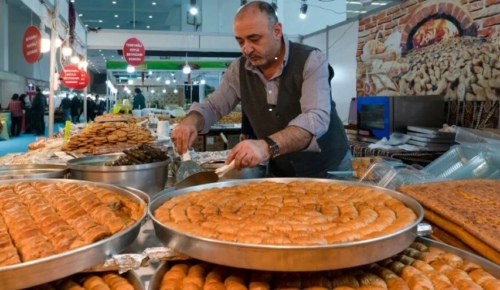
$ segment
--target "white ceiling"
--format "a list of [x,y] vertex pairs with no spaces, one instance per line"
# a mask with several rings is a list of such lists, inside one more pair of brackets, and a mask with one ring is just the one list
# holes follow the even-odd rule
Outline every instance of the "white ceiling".
[[[94,28],[98,27],[108,29],[118,29],[117,25],[122,29],[133,29],[134,15],[133,0],[73,0],[77,13],[85,24],[90,28]],[[152,30],[170,30],[179,27],[180,21],[181,6],[184,1],[180,0],[135,0],[135,13],[136,29],[141,30],[151,29]]]

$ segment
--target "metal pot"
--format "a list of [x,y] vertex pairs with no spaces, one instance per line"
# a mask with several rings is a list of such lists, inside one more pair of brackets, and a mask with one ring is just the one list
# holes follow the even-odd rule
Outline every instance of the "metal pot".
[[105,166],[105,162],[111,162],[119,158],[121,155],[106,155],[104,156],[87,157],[75,159],[68,161],[68,166],[70,170],[71,178],[82,180],[106,183],[126,187],[134,188],[145,192],[152,197],[153,196],[164,189],[168,176],[168,166],[171,161],[171,158],[165,161],[146,164],[126,166]]
[[35,178],[39,179],[54,178],[65,178],[69,171],[67,167],[62,165],[34,164],[29,164],[27,165],[12,165],[0,166],[0,180],[21,179]]
[[[235,169],[228,172],[221,178],[218,180],[222,181],[224,180],[245,179],[254,179],[265,178],[266,176],[267,167],[264,165],[258,165],[253,168],[245,168],[241,170],[237,170]],[[223,162],[215,162],[213,163],[206,163],[201,165],[202,168],[207,171],[214,171],[219,168],[226,164]]]

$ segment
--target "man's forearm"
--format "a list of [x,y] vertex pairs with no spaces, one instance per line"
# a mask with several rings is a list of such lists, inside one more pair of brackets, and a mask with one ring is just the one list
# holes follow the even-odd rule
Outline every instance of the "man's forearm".
[[203,117],[200,113],[195,111],[191,111],[183,122],[193,125],[196,127],[198,132],[202,131],[204,127],[205,121]]
[[296,152],[303,150],[308,147],[312,140],[313,136],[311,133],[299,127],[293,126],[288,126],[287,128],[272,135],[270,137],[273,141],[277,143],[280,149],[280,155]]

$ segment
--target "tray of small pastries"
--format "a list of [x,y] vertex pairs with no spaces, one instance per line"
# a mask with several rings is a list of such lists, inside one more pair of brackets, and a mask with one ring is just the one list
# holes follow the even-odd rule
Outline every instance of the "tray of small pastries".
[[80,273],[52,282],[29,288],[28,290],[144,290],[144,286],[142,284],[139,276],[133,271],[129,271],[121,275],[116,272],[86,273]]
[[93,266],[122,251],[137,238],[142,222],[145,218],[147,203],[131,191],[110,185],[82,181],[38,179],[26,179],[0,182],[0,289],[4,290],[25,288],[56,280],[79,272]]
[[423,209],[414,199],[394,191],[357,183],[331,180],[290,178],[286,179],[267,179],[230,181],[187,188],[167,193],[158,197],[150,203],[149,214],[159,240],[172,249],[196,259],[227,266],[257,270],[278,271],[314,271],[338,269],[357,266],[378,261],[401,252],[411,244],[418,235],[418,227],[423,218]]
[[195,260],[174,263],[166,262],[160,266],[153,277],[149,290],[170,290],[174,289],[205,290],[238,290],[242,289],[255,290],[283,289],[290,290],[401,290],[420,289],[431,290],[435,289],[464,290],[489,290],[500,289],[500,270],[499,266],[479,257],[461,250],[427,239],[419,238],[406,249],[398,254],[386,259],[358,267],[339,270],[312,272],[277,272],[245,270],[212,264]]

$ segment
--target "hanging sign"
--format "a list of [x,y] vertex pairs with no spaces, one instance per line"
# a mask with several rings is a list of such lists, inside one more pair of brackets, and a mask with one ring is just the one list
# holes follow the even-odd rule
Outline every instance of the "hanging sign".
[[123,49],[123,54],[126,61],[132,66],[138,66],[142,64],[145,58],[145,50],[144,46],[140,40],[136,38],[129,38],[125,43]]
[[79,83],[80,83],[81,75],[80,69],[75,65],[66,65],[60,75],[62,79],[62,84],[67,87],[76,89]]
[[29,26],[25,32],[23,37],[23,41],[22,45],[24,57],[28,63],[32,64],[36,62],[39,58],[41,54],[41,42],[42,38],[41,34],[39,30],[36,26]]
[[74,87],[77,90],[81,90],[85,89],[88,85],[90,81],[90,80],[89,76],[87,72],[83,70],[80,70],[80,80],[78,84]]

